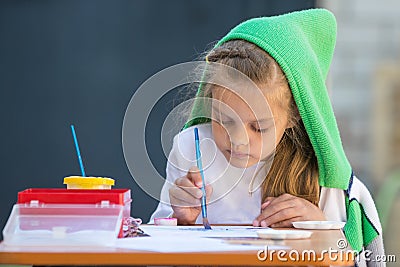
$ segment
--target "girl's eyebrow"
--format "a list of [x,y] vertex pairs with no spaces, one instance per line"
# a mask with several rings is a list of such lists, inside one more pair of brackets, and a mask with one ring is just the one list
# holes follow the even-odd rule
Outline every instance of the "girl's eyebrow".
[[[260,123],[272,121],[275,119],[272,117],[269,118],[263,118],[258,120],[254,120],[250,122],[252,123]],[[214,105],[211,106],[215,109],[215,111],[229,118],[232,118],[223,112],[221,111],[220,111],[218,107]]]

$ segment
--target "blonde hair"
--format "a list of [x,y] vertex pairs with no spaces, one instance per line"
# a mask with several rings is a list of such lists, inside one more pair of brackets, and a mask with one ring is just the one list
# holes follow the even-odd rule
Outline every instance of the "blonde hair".
[[[306,199],[312,203],[318,206],[319,198],[318,167],[316,157],[303,123],[300,117],[286,78],[282,70],[273,58],[263,50],[254,44],[241,40],[234,40],[224,43],[218,47],[211,50],[206,56],[206,62],[215,62],[229,66],[238,70],[246,75],[256,84],[260,84],[279,85],[277,86],[269,86],[266,88],[276,88],[271,92],[267,92],[275,100],[286,108],[288,112],[288,123],[294,127],[286,129],[276,148],[274,157],[271,167],[262,184],[262,202],[267,197],[276,197],[286,193]],[[210,89],[206,89],[205,95],[211,95]]]

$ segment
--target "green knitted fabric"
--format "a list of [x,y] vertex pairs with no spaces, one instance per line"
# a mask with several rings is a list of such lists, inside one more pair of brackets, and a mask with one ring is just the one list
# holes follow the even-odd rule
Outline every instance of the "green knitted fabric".
[[[317,157],[319,170],[319,185],[327,187],[347,189],[351,173],[351,167],[345,155],[333,111],[330,102],[325,83],[334,50],[336,38],[336,21],[332,13],[324,9],[309,9],[311,10],[298,11],[278,16],[257,18],[251,19],[240,24],[233,29],[217,43],[216,47],[230,40],[241,39],[255,44],[270,54],[277,62],[284,72],[287,78],[300,114]],[[202,105],[198,101],[194,106],[192,113],[194,120],[188,121],[184,128],[208,121],[200,116],[204,113]],[[196,95],[202,96],[201,85]]]
[[371,243],[379,234],[372,224],[368,219],[362,206],[355,198],[350,200],[346,195],[346,203],[347,215],[348,219],[346,224],[344,228],[345,235],[351,247],[359,253],[362,249],[362,248]]

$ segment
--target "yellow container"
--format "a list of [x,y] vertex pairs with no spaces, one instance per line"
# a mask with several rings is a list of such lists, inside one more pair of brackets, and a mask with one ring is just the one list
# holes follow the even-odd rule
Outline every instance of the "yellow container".
[[67,189],[111,189],[115,182],[114,179],[110,178],[100,177],[90,177],[74,176],[64,177],[64,184],[68,185],[67,186]]

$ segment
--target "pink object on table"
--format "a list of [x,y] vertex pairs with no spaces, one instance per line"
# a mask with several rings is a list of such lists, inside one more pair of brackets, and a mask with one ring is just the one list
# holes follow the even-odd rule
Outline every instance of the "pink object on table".
[[175,218],[155,218],[154,220],[154,224],[156,225],[173,226],[177,226],[177,219]]

